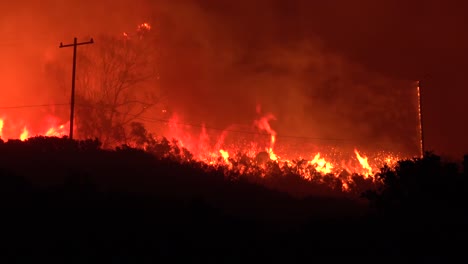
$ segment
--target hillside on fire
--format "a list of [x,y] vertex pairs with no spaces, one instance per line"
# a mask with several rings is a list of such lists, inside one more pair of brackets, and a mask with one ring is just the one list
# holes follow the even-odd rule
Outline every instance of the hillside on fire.
[[232,1],[212,0],[67,0],[1,0],[0,5],[0,191],[0,238],[3,242],[0,263],[55,261],[60,263],[245,262],[312,262],[324,257],[349,262],[368,260],[408,260],[411,255],[422,256],[421,262],[446,262],[446,256],[458,256],[467,244],[468,210],[466,201],[468,170],[468,117],[466,113],[468,55],[467,2],[383,0],[379,1],[241,0]]
[[[464,199],[467,189],[467,162],[459,169],[456,164],[442,162],[438,156],[428,153],[424,158],[401,160],[393,167],[384,166],[370,181],[363,175],[354,175],[350,190],[343,190],[338,177],[325,175],[317,171],[312,180],[303,179],[297,172],[301,163],[279,168],[274,161],[248,160],[232,160],[230,164],[206,164],[195,160],[190,152],[163,138],[154,141],[144,149],[125,145],[112,149],[103,149],[99,140],[72,141],[65,137],[33,137],[24,141],[16,140],[0,141],[0,200],[2,215],[2,237],[5,247],[5,255],[27,261],[44,257],[60,261],[88,261],[98,259],[111,259],[127,262],[170,260],[261,261],[282,259],[294,262],[315,256],[346,258],[381,255],[400,260],[410,255],[451,256],[461,254],[457,249],[466,242],[467,228],[467,207]],[[243,166],[250,171],[244,174],[230,166]]]

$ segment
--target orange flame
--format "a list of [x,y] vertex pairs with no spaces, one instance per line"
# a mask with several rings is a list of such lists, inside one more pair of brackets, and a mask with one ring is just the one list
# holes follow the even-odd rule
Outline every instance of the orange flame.
[[[67,130],[68,126],[67,124],[57,125],[59,119],[52,116],[48,116],[42,124],[37,127],[33,127],[26,123],[19,131],[19,127],[13,122],[8,122],[4,119],[0,119],[0,138],[18,138],[23,141],[32,136],[32,134],[40,136],[53,136],[60,137],[68,134]],[[15,134],[16,136],[11,137]]]
[[320,157],[320,153],[318,153],[314,156],[313,160],[309,161],[309,164],[314,165],[317,171],[324,174],[328,174],[332,172],[332,169],[335,167],[330,163],[328,163],[325,159]]
[[26,127],[24,127],[23,131],[20,136],[20,140],[23,141],[25,140],[29,137],[29,133]]
[[[272,120],[276,120],[275,116],[271,114],[267,114],[254,122],[254,123],[260,130],[264,130],[268,133],[270,134],[270,144],[268,148],[266,150],[270,157],[270,159],[275,161],[278,160],[278,156],[273,151],[276,140],[276,131],[274,131],[271,127],[269,123]],[[258,113],[260,111],[258,107],[257,109]]]
[[342,191],[344,192],[348,192],[350,190],[349,185],[345,182],[343,182],[342,185]]
[[[203,162],[212,166],[226,166],[230,170],[234,170],[241,174],[258,173],[263,177],[269,172],[263,163],[265,159],[274,161],[281,169],[294,168],[295,172],[304,179],[310,181],[318,181],[324,183],[315,171],[322,175],[333,174],[341,183],[341,189],[345,192],[350,191],[353,185],[353,178],[340,173],[344,170],[350,173],[356,173],[367,179],[373,177],[373,169],[386,163],[392,167],[401,158],[390,153],[380,152],[372,152],[372,156],[361,155],[355,147],[354,152],[358,162],[349,153],[338,151],[339,153],[322,151],[313,155],[310,160],[298,163],[294,158],[301,153],[291,153],[288,149],[280,148],[281,157],[274,152],[277,143],[281,144],[276,132],[271,126],[270,121],[277,120],[273,114],[264,114],[254,121],[255,127],[261,131],[266,131],[270,141],[263,147],[260,142],[252,140],[241,143],[229,136],[231,130],[227,128],[217,135],[208,132],[206,127],[202,125],[197,136],[192,125],[182,123],[175,113],[168,123],[168,134],[164,135],[169,140],[175,139],[174,143],[187,149],[192,155],[183,157]],[[48,136],[62,136],[68,134],[68,124],[60,124],[58,118],[50,116],[37,128],[27,123],[22,129],[13,123],[8,122],[4,119],[0,119],[0,136],[6,137],[10,133],[14,135],[20,135],[19,138],[24,141],[32,134]],[[249,163],[239,162],[234,162],[239,158],[243,159],[244,155],[261,165],[261,171],[257,171],[258,166],[249,167]],[[373,164],[372,168],[369,163]]]
[[4,123],[3,119],[0,119],[0,138],[2,138],[2,134]]
[[226,151],[222,149],[219,150],[219,151],[222,157],[227,164],[229,161],[229,153]]
[[365,177],[366,178],[370,177],[372,174],[372,169],[369,165],[368,162],[368,158],[364,156],[364,157],[360,155],[356,148],[354,151],[359,162],[363,169],[364,169],[363,174]]
[[58,137],[62,136],[66,134],[65,130],[64,132],[65,126],[63,125],[58,126],[60,127],[53,127],[49,128],[49,129],[45,134],[45,136],[51,137],[53,136]]

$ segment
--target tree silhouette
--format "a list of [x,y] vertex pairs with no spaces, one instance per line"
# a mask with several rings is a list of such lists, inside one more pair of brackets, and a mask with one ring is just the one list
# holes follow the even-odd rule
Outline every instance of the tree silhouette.
[[162,102],[162,92],[158,84],[157,61],[157,50],[155,46],[155,35],[150,31],[149,24],[145,27],[140,25],[132,36],[126,33],[119,37],[108,35],[103,35],[96,37],[94,47],[86,47],[79,53],[77,73],[77,82],[80,87],[77,91],[77,115],[78,137],[96,137],[101,139],[104,147],[112,146],[127,143],[132,123],[139,119],[142,114]]

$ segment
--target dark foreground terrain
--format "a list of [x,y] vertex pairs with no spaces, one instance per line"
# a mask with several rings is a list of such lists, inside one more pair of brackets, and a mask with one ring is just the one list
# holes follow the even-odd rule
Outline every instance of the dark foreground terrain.
[[309,196],[299,198],[242,178],[233,179],[225,176],[222,170],[207,168],[197,163],[183,163],[172,157],[163,158],[138,150],[124,147],[111,151],[101,149],[98,141],[72,141],[55,138],[34,138],[24,142],[18,141],[0,142],[0,194],[2,257],[9,264],[12,260],[31,263],[43,260],[64,263],[142,263],[187,261],[194,262],[206,262],[210,261],[234,263],[259,261],[264,262],[313,262],[319,260],[363,261],[402,260],[412,257],[422,260],[445,262],[448,257],[459,257],[468,260],[464,254],[467,244],[466,172],[452,164],[444,164],[437,156],[429,154],[423,159],[404,161],[395,169],[384,168],[379,176],[386,184],[379,190],[370,190],[352,199],[347,196],[331,195]]

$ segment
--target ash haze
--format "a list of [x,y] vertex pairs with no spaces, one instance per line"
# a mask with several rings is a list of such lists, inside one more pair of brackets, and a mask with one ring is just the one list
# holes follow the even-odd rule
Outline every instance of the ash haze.
[[[48,67],[58,61],[71,63],[72,49],[58,49],[59,42],[70,43],[75,36],[82,40],[103,34],[120,34],[133,28],[140,23],[148,21],[158,33],[159,39],[155,48],[162,54],[159,69],[160,87],[166,95],[165,103],[170,111],[178,113],[186,123],[205,123],[208,127],[225,128],[233,124],[251,124],[256,115],[256,106],[261,104],[263,112],[270,112],[278,118],[271,125],[280,135],[333,139],[350,139],[347,144],[365,145],[369,147],[397,149],[412,154],[418,154],[417,102],[415,80],[423,80],[426,142],[427,149],[449,155],[461,155],[468,145],[463,136],[467,131],[463,111],[462,74],[466,68],[466,34],[462,34],[467,22],[458,6],[434,1],[362,1],[359,5],[346,1],[330,1],[323,3],[312,1],[201,1],[30,1],[3,3],[0,9],[0,32],[3,37],[0,43],[0,76],[2,91],[0,106],[58,103],[69,102],[69,86],[59,87],[47,73]],[[68,109],[55,108],[44,110],[8,110],[8,115],[20,118],[36,118],[44,112],[51,112],[65,120],[68,116]]]

